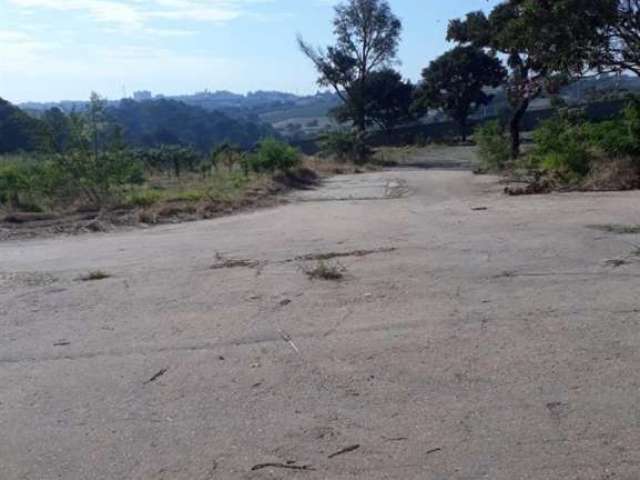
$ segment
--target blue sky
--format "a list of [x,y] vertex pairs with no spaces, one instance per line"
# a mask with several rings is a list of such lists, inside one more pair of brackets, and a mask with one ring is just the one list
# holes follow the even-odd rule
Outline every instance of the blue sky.
[[[335,1],[329,0],[0,0],[0,96],[14,102],[88,98],[92,89],[112,99],[135,90],[148,89],[156,93],[173,94],[223,89],[241,93],[260,89],[289,91],[302,94],[316,92],[315,73],[312,67],[297,49],[295,39],[299,32],[311,43],[321,45],[332,42],[331,22]],[[445,39],[447,21],[471,10],[489,8],[499,0],[390,0],[391,8],[403,20],[404,28],[400,57],[402,73],[407,77],[417,81],[421,70],[431,60],[448,48]]]

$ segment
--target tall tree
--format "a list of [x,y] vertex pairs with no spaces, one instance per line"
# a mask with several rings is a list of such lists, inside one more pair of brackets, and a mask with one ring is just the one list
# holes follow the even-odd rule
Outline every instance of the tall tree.
[[[386,68],[381,70],[372,72],[367,78],[366,87],[366,93],[367,103],[365,107],[367,126],[374,125],[388,133],[401,124],[415,119],[415,114],[412,108],[414,100],[415,86],[409,81],[404,81],[400,73],[390,68]],[[332,115],[340,122],[344,123],[353,121],[347,104],[343,104],[332,110]]]
[[389,133],[400,124],[415,120],[415,115],[412,107],[414,99],[415,87],[410,81],[404,81],[400,73],[389,68],[371,73],[367,81],[367,117],[380,128]]
[[335,7],[335,17],[333,22],[336,41],[335,45],[325,48],[314,48],[300,37],[298,39],[299,45],[304,54],[313,62],[319,74],[318,85],[333,88],[345,105],[345,111],[359,132],[363,133],[367,127],[367,106],[371,100],[367,88],[368,78],[372,73],[389,66],[396,58],[402,27],[400,20],[395,16],[386,0],[350,0]]
[[499,59],[486,53],[482,49],[471,46],[458,46],[433,61],[422,73],[422,83],[419,88],[417,105],[423,108],[433,108],[442,110],[458,124],[462,140],[466,141],[468,117],[481,106],[490,103],[492,96],[486,93],[487,87],[499,87],[505,79],[507,74]]
[[558,79],[580,76],[589,64],[591,45],[596,43],[598,27],[607,21],[599,12],[605,0],[506,0],[494,8],[488,16],[481,11],[468,14],[464,20],[454,20],[449,23],[448,38],[463,45],[471,45],[506,56],[509,72],[506,89],[511,109],[511,116],[509,124],[512,142],[511,154],[514,159],[519,155],[521,122],[531,102],[547,88],[553,91],[558,85]]

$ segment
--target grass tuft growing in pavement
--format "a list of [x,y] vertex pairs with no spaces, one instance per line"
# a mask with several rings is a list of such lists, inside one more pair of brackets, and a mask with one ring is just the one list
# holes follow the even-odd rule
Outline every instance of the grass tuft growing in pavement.
[[85,275],[80,277],[79,280],[85,282],[93,281],[97,281],[107,279],[111,277],[111,275],[103,271],[99,270],[94,270],[96,271],[92,271]]

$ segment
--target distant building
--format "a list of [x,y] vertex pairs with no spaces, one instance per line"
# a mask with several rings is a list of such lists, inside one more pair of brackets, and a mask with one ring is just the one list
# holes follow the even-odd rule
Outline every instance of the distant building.
[[133,93],[133,97],[135,101],[139,101],[139,102],[143,101],[150,100],[153,98],[152,92],[144,90],[145,91],[137,91]]

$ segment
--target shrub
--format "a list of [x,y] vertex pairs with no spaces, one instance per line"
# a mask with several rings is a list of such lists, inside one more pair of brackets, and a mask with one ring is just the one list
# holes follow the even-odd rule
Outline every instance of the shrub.
[[478,154],[480,158],[483,170],[490,171],[500,171],[506,166],[510,158],[510,147],[509,140],[500,122],[495,121],[485,123],[477,128],[475,132],[474,138],[478,146]]
[[262,141],[258,146],[257,152],[250,157],[249,161],[249,165],[255,172],[262,173],[267,172],[272,173],[276,171],[287,171],[301,164],[300,154],[295,148],[285,143],[272,138],[269,138]]
[[373,153],[361,135],[354,132],[337,131],[326,134],[321,141],[321,154],[326,157],[332,157],[339,161],[344,162],[350,161],[359,164],[363,164],[369,161]]
[[128,195],[127,203],[130,205],[145,208],[149,207],[159,202],[163,199],[164,195],[160,192],[156,190],[142,190],[138,191],[134,191]]
[[632,96],[628,105],[627,105],[621,118],[613,120],[596,123],[584,123],[584,129],[589,145],[597,149],[606,154],[617,157],[628,156],[636,156],[640,155],[640,101]]
[[534,132],[534,138],[536,146],[532,156],[533,162],[543,169],[553,171],[571,177],[582,177],[589,172],[591,157],[586,136],[584,132],[583,124],[579,116],[571,112],[566,112],[555,116],[543,122]]
[[11,208],[18,208],[20,201],[19,194],[26,189],[28,181],[24,171],[20,168],[18,164],[13,163],[0,166],[0,203],[6,204]]

